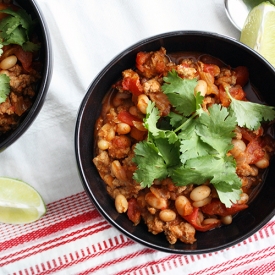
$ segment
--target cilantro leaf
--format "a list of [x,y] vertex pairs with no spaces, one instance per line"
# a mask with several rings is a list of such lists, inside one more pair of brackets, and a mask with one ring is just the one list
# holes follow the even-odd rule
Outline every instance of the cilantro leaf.
[[230,116],[228,111],[226,107],[221,107],[221,105],[215,104],[208,108],[209,113],[203,112],[199,118],[198,117],[199,122],[196,127],[196,132],[204,142],[208,144],[214,148],[219,154],[223,155],[227,153],[233,146],[231,143],[232,138],[235,136],[234,131],[236,124],[236,119],[234,116]]
[[167,83],[164,83],[162,87],[163,91],[167,96],[172,105],[176,108],[177,111],[187,116],[191,115],[196,109],[197,103],[196,99],[194,95],[194,89],[197,83],[196,79],[189,80],[191,79],[184,79],[180,78],[175,70],[170,71],[167,76],[162,79]]
[[7,97],[10,92],[10,78],[5,74],[0,74],[0,103],[6,102],[5,101]]
[[[220,104],[213,104],[206,113],[202,107],[203,98],[199,92],[194,95],[194,89],[196,84],[196,80],[183,79],[178,76],[176,71],[172,70],[164,79],[165,83],[162,88],[174,108],[165,119],[161,117],[155,103],[149,101],[144,125],[148,130],[148,135],[147,140],[136,144],[134,161],[138,167],[134,174],[134,179],[141,183],[142,187],[150,187],[155,179],[161,179],[170,177],[175,184],[179,186],[191,184],[204,184],[207,180],[215,187],[222,203],[229,207],[240,198],[241,190],[241,181],[236,172],[236,162],[233,157],[227,155],[229,150],[233,148],[232,139],[235,136],[234,131],[237,125],[246,127],[250,129],[254,129],[260,125],[261,120],[272,120],[275,116],[275,108],[253,103],[236,100],[229,95],[231,100],[231,104],[229,108],[222,107]],[[245,116],[249,113],[249,117]]]
[[181,166],[177,166],[179,167],[173,168],[175,167],[168,169],[170,177],[177,186],[186,186],[186,185],[195,183],[199,185],[204,183],[208,180],[206,176],[193,169],[192,169],[189,167]]
[[185,117],[181,115],[171,111],[168,115],[168,116],[170,119],[170,125],[173,127],[177,128],[184,123],[187,119],[186,117],[185,119]]
[[[220,190],[220,188],[222,185],[222,183],[220,183],[217,185],[214,184],[214,186],[215,188],[221,201],[224,203],[227,208],[230,208],[232,205],[232,203],[236,203],[240,198],[241,193],[242,193],[241,189],[232,189],[232,191],[224,191]],[[226,186],[226,183],[225,184]]]
[[150,140],[150,136],[152,135],[155,137],[164,138],[168,138],[169,142],[169,143],[173,143],[177,141],[177,137],[175,133],[172,131],[159,129],[157,126],[157,123],[160,117],[159,114],[159,110],[155,107],[155,103],[149,101],[148,104],[146,112],[147,112],[146,118],[144,120],[144,124],[145,128],[147,128],[149,132],[148,136]]
[[133,159],[134,162],[137,163],[138,167],[133,176],[134,180],[140,183],[143,188],[150,187],[155,179],[162,179],[168,176],[165,162],[163,158],[159,153],[159,151],[156,146],[152,143],[142,141],[136,144],[134,151],[135,152],[135,156]]
[[[226,183],[227,190],[228,192],[231,190],[236,189],[240,189],[241,187],[241,181],[239,177],[237,176],[236,171],[236,164],[235,159],[231,156],[229,156],[225,155],[225,156],[218,158],[214,158],[214,162],[213,160],[212,163],[216,167],[213,167],[213,178],[211,179],[211,183],[220,185],[220,190],[223,183]],[[223,190],[225,190],[225,187],[223,187]]]
[[[33,22],[30,16],[25,10],[21,9],[19,9],[15,11],[9,8],[5,9],[0,11],[3,13],[5,13],[13,16],[13,18],[17,19],[17,26],[20,25],[27,31],[31,30],[32,26],[33,26]],[[13,31],[11,28],[10,33]],[[6,18],[7,20],[7,17]]]
[[8,9],[0,10],[1,13],[5,13],[10,15],[0,20],[0,37],[2,45],[16,44],[22,46],[25,51],[34,51],[39,49],[39,45],[34,43],[30,42],[30,36],[36,22],[32,20],[25,10],[19,9],[15,11],[9,8]]
[[247,101],[244,101],[238,100],[232,97],[227,89],[226,91],[231,100],[230,109],[231,112],[234,113],[237,119],[237,122],[240,127],[245,127],[251,130],[256,130],[261,126],[261,122],[264,121],[271,121],[275,119],[275,108],[272,106],[268,106],[260,104]]
[[180,157],[182,164],[186,164],[185,163],[188,159],[195,158],[209,154],[210,151],[213,150],[210,146],[202,141],[198,135],[194,132],[192,132],[192,134],[189,139],[187,139],[181,140],[181,144],[180,149],[181,153]]
[[[3,45],[16,44],[22,46],[27,39],[26,33],[20,28],[16,25],[12,27],[16,27],[15,28],[11,28],[7,27],[10,25],[7,25],[6,28],[3,28],[3,32],[1,33],[0,34],[3,39]],[[0,24],[0,29],[1,27],[1,22]],[[9,20],[12,21],[16,21],[14,20]],[[4,32],[5,30],[6,29],[6,32]],[[12,32],[9,31],[12,30]]]
[[164,131],[157,128],[157,123],[160,117],[159,112],[159,110],[155,107],[155,103],[149,100],[148,105],[146,111],[146,117],[144,120],[144,125],[153,136],[160,136],[164,137],[165,135]]
[[195,96],[196,108],[197,114],[200,115],[203,110],[201,107],[201,105],[203,102],[204,97],[200,95],[202,94],[199,92],[197,92]]
[[27,51],[31,52],[38,51],[40,49],[40,45],[38,44],[32,43],[34,42],[26,41],[22,46],[23,50],[29,52]]
[[165,162],[167,166],[167,167],[174,166],[180,164],[180,157],[179,142],[172,143],[174,144],[169,143],[168,139],[163,139],[159,138],[154,140],[154,143],[158,149]]
[[[206,155],[201,157],[189,159],[184,166],[179,167],[173,170],[169,170],[170,175],[173,181],[179,186],[184,185],[192,184],[193,183],[198,184],[202,184],[209,180],[214,186],[223,196],[219,198],[227,207],[231,207],[232,203],[239,199],[241,185],[241,181],[236,173],[235,162],[233,158],[228,156],[220,157],[214,157],[210,155]],[[224,193],[228,193],[228,196],[225,196]]]

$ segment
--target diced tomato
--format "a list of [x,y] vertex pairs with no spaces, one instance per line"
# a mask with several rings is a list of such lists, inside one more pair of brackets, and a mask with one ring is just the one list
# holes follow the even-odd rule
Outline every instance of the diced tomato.
[[22,99],[24,98],[22,96],[18,96],[17,99],[17,101],[13,103],[14,105],[14,112],[19,116],[21,116],[25,111],[29,109],[31,105],[31,101],[26,99]]
[[18,59],[21,63],[24,69],[25,70],[29,72],[30,71],[33,58],[33,53],[31,52],[27,52],[23,50],[21,46],[17,45],[16,44],[14,51],[14,53]]
[[122,88],[129,91],[133,94],[138,96],[139,95],[143,93],[143,88],[140,82],[138,74],[132,74],[134,75],[124,77],[122,81]]
[[265,152],[262,147],[261,142],[262,141],[258,138],[256,139],[254,139],[247,144],[245,152],[246,154],[246,159],[248,164],[254,164],[260,160],[265,156]]
[[246,95],[241,86],[240,85],[236,85],[232,87],[229,90],[230,95],[234,98],[238,100],[242,100],[244,99]]
[[233,215],[247,208],[249,206],[245,204],[233,204],[230,208],[226,208],[226,206],[218,199],[212,199],[212,201],[208,204],[204,206],[201,207],[201,211],[206,214],[211,215],[217,215],[222,216]]
[[248,82],[249,78],[249,73],[247,67],[243,66],[239,66],[234,69],[234,70],[236,74],[236,84],[241,85],[242,87]]
[[196,230],[204,232],[217,227],[222,223],[218,220],[216,222],[209,224],[202,225],[199,220],[198,216],[199,210],[200,209],[195,207],[194,206],[193,211],[190,215],[183,216],[183,218],[191,224]]
[[[239,85],[235,85],[237,86],[230,87],[229,92],[232,97],[238,100],[242,100],[245,98],[245,94],[241,86]],[[227,107],[229,106],[231,102],[229,97],[226,92],[223,86],[224,85],[219,85],[219,96],[222,106]]]
[[141,72],[141,74],[147,78],[150,78],[154,76],[159,76],[164,74],[167,70],[166,64],[168,63],[168,59],[166,55],[166,50],[162,47],[159,51],[153,52],[140,52],[137,54],[136,61],[136,65],[137,69]]
[[203,71],[210,74],[215,77],[216,76],[220,73],[220,69],[217,65],[211,64],[204,64],[203,67]]
[[133,121],[141,121],[139,122],[143,121],[139,118],[133,115],[126,111],[120,111],[117,117],[118,117],[118,119],[122,122],[127,124],[131,126],[134,126]]
[[147,132],[138,130],[136,127],[132,127],[131,129],[130,136],[135,139],[135,140],[140,141],[144,140],[147,134]]
[[128,200],[128,206],[127,215],[130,220],[135,224],[138,224],[140,220],[141,216],[141,214],[138,205],[137,200],[136,198],[132,198]]
[[219,85],[219,96],[222,106],[227,107],[230,105],[230,100],[223,86],[224,85]]
[[150,54],[145,52],[139,52],[138,54],[137,52],[136,61],[136,67],[142,72],[144,71],[144,67],[143,66],[146,62],[150,56]]
[[256,132],[245,128],[241,128],[240,126],[241,135],[242,133],[242,138],[249,142],[263,135],[263,129],[261,126]]

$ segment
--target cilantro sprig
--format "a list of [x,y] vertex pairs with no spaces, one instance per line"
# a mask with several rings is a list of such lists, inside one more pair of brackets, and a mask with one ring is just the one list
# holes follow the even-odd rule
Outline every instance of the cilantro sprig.
[[30,37],[36,22],[32,20],[29,14],[23,9],[19,9],[15,11],[9,8],[0,11],[2,13],[10,15],[4,18],[0,22],[0,56],[3,52],[2,47],[4,45],[15,44],[22,46],[25,51],[34,51],[38,50],[40,46],[30,41]]
[[10,78],[5,74],[0,74],[0,103],[1,103],[5,102],[6,98],[10,91]]
[[[266,108],[270,111],[263,111],[263,107],[259,107],[258,104],[242,102],[237,101],[230,96],[231,102],[230,108],[223,107],[219,104],[213,104],[206,113],[202,108],[203,97],[198,93],[194,96],[194,88],[196,85],[196,80],[181,79],[175,71],[171,71],[164,79],[165,83],[162,87],[163,92],[166,94],[176,112],[171,112],[166,119],[168,119],[168,127],[166,122],[164,127],[157,108],[153,102],[149,101],[147,109],[147,114],[144,120],[144,125],[148,130],[148,139],[136,144],[134,161],[138,168],[134,174],[134,179],[141,184],[142,187],[150,187],[155,179],[163,179],[169,176],[176,185],[181,186],[192,184],[202,184],[209,180],[216,189],[220,199],[228,208],[240,198],[241,190],[241,181],[236,172],[236,162],[232,156],[228,156],[228,152],[233,146],[231,140],[235,136],[234,131],[237,125],[241,126],[245,126],[250,129],[257,127],[261,120],[271,120],[275,118],[274,107]],[[241,117],[243,109],[249,110],[249,114],[257,117],[257,123],[252,123],[253,118],[247,116]]]
[[[9,8],[0,10],[0,14],[1,12],[9,15],[0,21],[0,57],[3,52],[3,46],[11,44],[16,44],[22,46],[24,51],[35,51],[39,49],[40,45],[34,43],[30,41],[30,37],[36,23],[36,22],[32,20],[29,14],[23,9],[19,9],[15,11]],[[7,97],[10,92],[10,78],[4,74],[0,74],[0,103],[4,103]]]
[[226,92],[229,97],[231,101],[230,108],[231,112],[235,113],[239,127],[245,127],[251,130],[255,130],[259,128],[261,126],[261,122],[264,121],[272,121],[275,117],[275,109],[273,106],[269,106],[251,102],[247,101],[242,101],[234,99],[230,94],[228,89],[226,89]]

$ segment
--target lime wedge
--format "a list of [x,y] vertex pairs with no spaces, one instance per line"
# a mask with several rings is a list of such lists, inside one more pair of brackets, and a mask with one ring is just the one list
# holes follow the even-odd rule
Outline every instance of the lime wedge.
[[275,67],[275,5],[268,2],[263,2],[257,6],[252,9],[249,13],[244,24],[240,37],[240,41],[253,49],[262,55],[268,61]]
[[38,192],[32,187],[26,183],[19,180],[14,179],[5,177],[0,177],[0,222],[11,224],[24,224],[33,222],[37,220],[41,217],[46,213],[46,208],[42,198]]
[[[243,1],[249,9],[250,10],[256,6],[263,2],[266,2],[266,0],[243,0]],[[269,0],[268,2],[273,3],[271,4],[275,4],[275,0]]]

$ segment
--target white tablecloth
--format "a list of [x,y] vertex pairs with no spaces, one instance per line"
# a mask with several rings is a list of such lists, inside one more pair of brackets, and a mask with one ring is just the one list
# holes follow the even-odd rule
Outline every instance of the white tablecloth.
[[109,61],[126,48],[143,39],[161,33],[179,30],[200,30],[214,32],[239,39],[240,32],[233,27],[226,15],[223,0],[80,0],[36,0],[47,22],[52,44],[54,62],[52,81],[43,108],[35,121],[24,135],[0,155],[0,175],[21,179],[30,184],[39,191],[47,205],[48,212],[42,219],[35,223],[23,226],[15,226],[0,224],[0,274],[141,274],[188,274],[192,275],[207,274],[275,274],[275,219],[271,220],[266,226],[250,238],[236,246],[216,253],[192,256],[173,255],[152,250],[131,241],[107,223],[96,210],[85,193],[78,175],[74,150],[74,133],[77,111],[90,83]]

